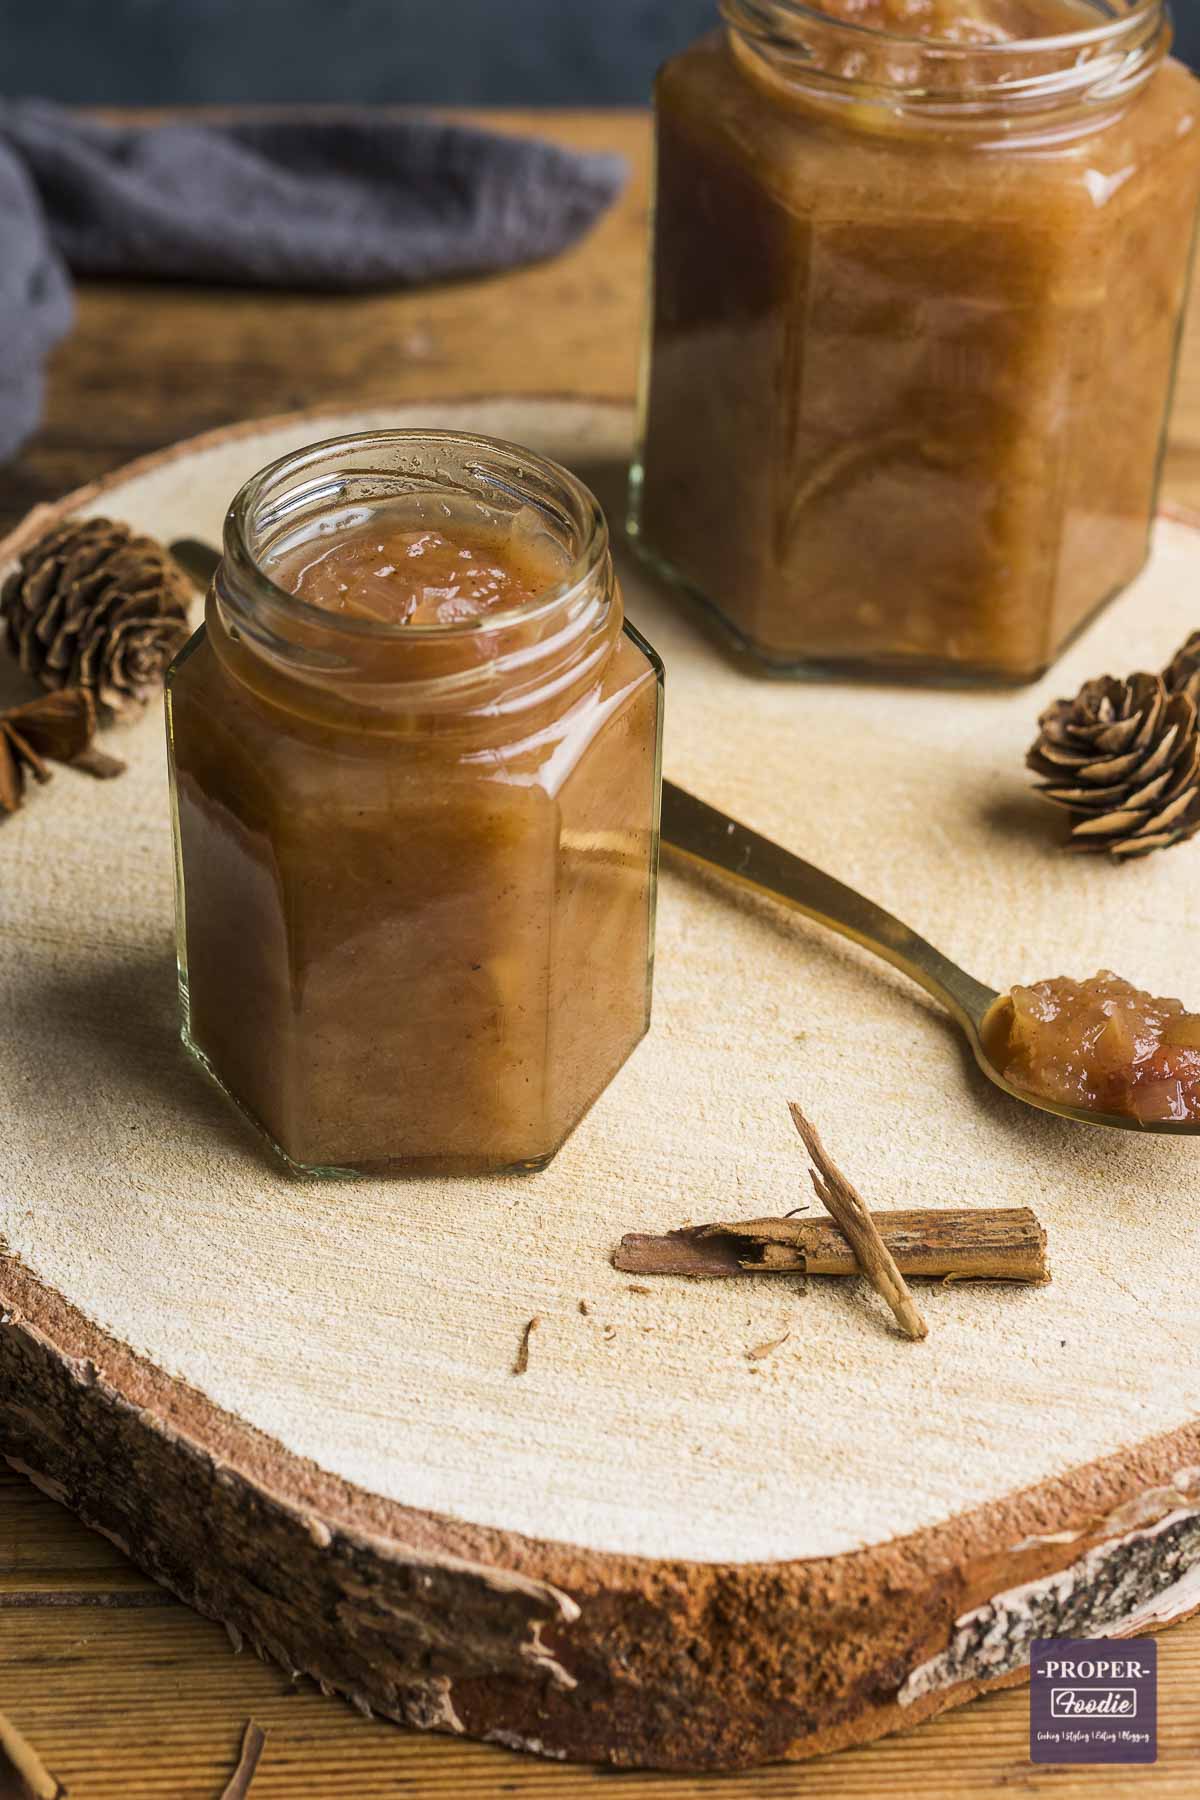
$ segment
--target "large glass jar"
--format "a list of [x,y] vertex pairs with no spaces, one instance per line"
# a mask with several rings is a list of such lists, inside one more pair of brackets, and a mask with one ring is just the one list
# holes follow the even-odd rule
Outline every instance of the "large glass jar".
[[[179,963],[186,1043],[292,1164],[315,1173],[532,1168],[546,1163],[646,1031],[650,1003],[660,767],[661,663],[624,620],[603,518],[592,495],[563,469],[509,444],[452,433],[384,432],[320,444],[274,464],[248,483],[233,503],[204,623],[169,674],[168,714],[177,833]],[[559,576],[522,604],[448,622],[404,623],[326,610],[277,580],[296,544],[328,544],[395,510],[420,527],[466,518]]]
[[652,300],[630,527],[647,556],[715,610],[747,650],[781,673],[830,668],[1013,682],[1035,679],[1096,609],[1135,575],[1146,557],[1188,278],[1200,169],[1200,84],[1167,54],[1171,30],[1159,0],[724,0],[726,26],[665,66],[657,87],[657,171]]

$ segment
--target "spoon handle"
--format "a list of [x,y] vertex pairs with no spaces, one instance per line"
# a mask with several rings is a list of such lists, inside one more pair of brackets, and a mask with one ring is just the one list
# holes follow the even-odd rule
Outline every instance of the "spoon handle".
[[747,888],[765,893],[883,958],[925,989],[973,1033],[997,993],[963,971],[927,941],[881,907],[834,878],[671,783],[663,781],[662,841],[691,861],[723,872]]

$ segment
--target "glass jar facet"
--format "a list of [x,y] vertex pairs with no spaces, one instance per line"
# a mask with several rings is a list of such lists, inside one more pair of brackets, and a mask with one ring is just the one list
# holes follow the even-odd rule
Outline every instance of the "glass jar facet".
[[849,668],[1012,682],[1035,679],[1094,611],[1139,571],[1147,551],[1188,277],[1200,171],[1200,86],[1165,55],[1168,33],[1160,0],[1138,0],[1116,20],[1078,0],[1042,0],[1094,19],[1094,29],[1043,42],[965,47],[916,41],[834,21],[798,0],[728,0],[729,32],[700,41],[659,75],[653,285],[630,527],[644,554],[713,608],[747,649],[779,672]]
[[[624,621],[601,516],[591,495],[563,470],[511,445],[448,433],[388,432],[316,446],[265,471],[234,502],[204,624],[169,675],[168,712],[177,837],[179,956],[185,1040],[293,1165],[320,1173],[537,1167],[547,1161],[646,1031],[650,998],[660,762],[661,665]],[[268,573],[279,544],[405,494],[479,508],[485,519],[543,533],[561,550],[565,579],[525,606],[452,625],[387,625],[325,613],[275,586]]]

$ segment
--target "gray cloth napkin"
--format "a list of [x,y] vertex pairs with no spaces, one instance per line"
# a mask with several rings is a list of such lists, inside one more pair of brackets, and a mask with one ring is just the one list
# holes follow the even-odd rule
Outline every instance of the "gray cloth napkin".
[[626,169],[620,157],[567,151],[551,145],[422,118],[335,116],[306,121],[282,118],[214,125],[109,126],[42,102],[0,101],[0,459],[11,455],[35,427],[41,411],[43,359],[70,328],[73,313],[68,269],[80,274],[335,290],[414,284],[499,270],[552,255],[580,237],[620,192]]

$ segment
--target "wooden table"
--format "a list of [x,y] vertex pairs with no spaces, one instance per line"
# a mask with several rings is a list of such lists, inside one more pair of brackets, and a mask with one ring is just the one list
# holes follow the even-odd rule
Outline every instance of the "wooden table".
[[[642,113],[506,114],[490,122],[582,147],[621,149],[633,173],[624,200],[581,247],[552,263],[495,279],[402,294],[334,298],[108,284],[82,292],[77,330],[53,359],[44,427],[22,457],[0,471],[0,532],[29,508],[154,447],[236,419],[318,405],[402,402],[425,396],[545,391],[629,398],[634,389],[642,305],[649,132]],[[215,1800],[233,1767],[244,1721],[253,1716],[270,1733],[253,1800],[382,1800],[385,1795],[600,1799],[615,1778],[372,1722],[232,1648],[224,1633],[151,1584],[116,1551],[16,1476],[0,1473],[0,1705],[79,1800]],[[905,1800],[916,1791],[933,1800],[1005,1790],[1115,1800],[1141,1788],[1180,1798],[1200,1793],[1200,1618],[1173,1629],[1161,1640],[1160,1764],[1145,1770],[1035,1769],[1027,1762],[1027,1698],[1023,1689],[990,1696],[915,1731],[832,1759],[724,1778],[623,1775],[622,1796],[794,1796],[798,1800]],[[1166,477],[1167,497],[1200,509],[1200,295],[1190,320]]]

